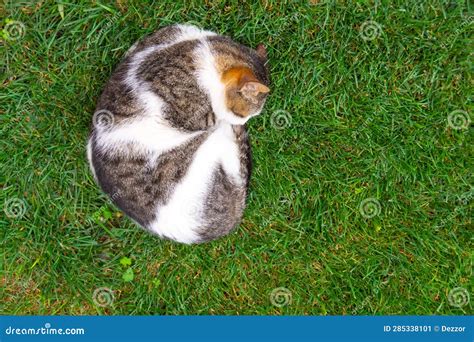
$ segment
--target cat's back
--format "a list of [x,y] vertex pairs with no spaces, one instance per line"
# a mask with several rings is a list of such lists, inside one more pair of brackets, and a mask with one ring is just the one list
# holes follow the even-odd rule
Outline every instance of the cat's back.
[[125,120],[131,120],[145,116],[153,116],[162,119],[175,128],[190,131],[202,130],[208,128],[214,121],[210,102],[208,96],[199,84],[196,75],[197,64],[196,52],[201,44],[209,37],[217,34],[187,25],[173,25],[161,29],[149,36],[138,42],[131,47],[106,84],[97,104],[97,108],[111,112],[114,117],[114,123],[119,124]]

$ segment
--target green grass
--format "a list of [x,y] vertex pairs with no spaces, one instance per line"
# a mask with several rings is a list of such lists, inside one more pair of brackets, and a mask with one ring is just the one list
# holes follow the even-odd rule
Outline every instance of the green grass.
[[[465,1],[375,1],[326,3],[319,1],[158,1],[150,3],[119,1],[7,1],[2,10],[2,28],[12,29],[6,18],[24,23],[24,35],[13,41],[4,31],[1,49],[2,68],[0,101],[2,146],[1,151],[1,216],[1,312],[11,314],[381,314],[473,314],[472,301],[459,308],[449,304],[448,293],[459,286],[474,297],[472,219],[473,175],[472,128],[454,129],[448,124],[448,115],[457,109],[472,113],[472,10]],[[226,35],[252,47],[263,41],[268,48],[273,89],[262,115],[249,122],[255,164],[247,210],[240,228],[228,237],[205,245],[187,246],[160,240],[137,228],[114,207],[96,186],[86,164],[85,147],[95,103],[103,86],[125,51],[138,39],[166,24],[190,22]],[[93,290],[105,286],[115,293],[112,305],[103,308],[94,304]],[[271,291],[282,286],[291,291],[292,301],[282,308],[271,303]],[[362,200],[376,198],[381,210],[373,218],[364,217],[359,209]],[[382,28],[371,40],[365,40],[359,29],[370,19]],[[26,207],[23,215],[12,215],[13,198]]]

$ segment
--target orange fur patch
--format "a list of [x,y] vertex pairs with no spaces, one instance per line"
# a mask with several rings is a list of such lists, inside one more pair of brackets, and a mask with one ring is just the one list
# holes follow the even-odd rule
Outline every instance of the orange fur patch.
[[222,78],[222,82],[227,86],[235,86],[240,87],[243,83],[251,81],[259,82],[258,81],[252,71],[247,67],[235,67],[230,69],[223,73]]

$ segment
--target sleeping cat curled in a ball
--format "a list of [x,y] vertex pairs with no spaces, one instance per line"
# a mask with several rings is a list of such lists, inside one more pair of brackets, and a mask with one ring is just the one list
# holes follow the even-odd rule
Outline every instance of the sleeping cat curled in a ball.
[[251,152],[245,124],[251,117],[259,115],[269,92],[269,82],[265,48],[261,45],[255,50],[239,44],[226,37],[188,25],[173,25],[161,29],[137,43],[131,48],[108,81],[98,102],[87,148],[88,159],[96,181],[113,202],[140,226],[161,237],[188,244],[206,242],[228,234],[240,223],[245,206],[251,170]]

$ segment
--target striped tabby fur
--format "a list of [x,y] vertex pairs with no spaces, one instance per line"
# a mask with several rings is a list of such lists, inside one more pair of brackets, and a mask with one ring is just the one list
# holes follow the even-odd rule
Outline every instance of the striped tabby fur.
[[98,102],[87,150],[91,168],[100,187],[112,198],[113,202],[138,224],[159,236],[184,243],[198,243],[212,240],[227,234],[238,225],[243,214],[251,169],[251,152],[245,124],[248,118],[260,114],[268,92],[268,78],[265,51],[260,46],[256,51],[236,43],[225,37],[187,25],[175,25],[166,27],[137,43],[131,48],[108,81]]

